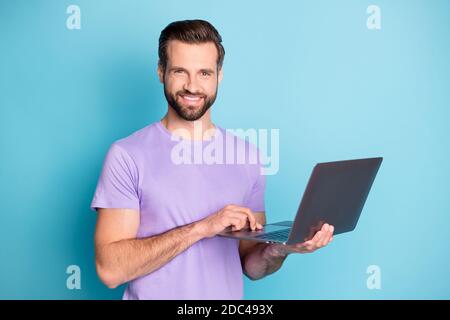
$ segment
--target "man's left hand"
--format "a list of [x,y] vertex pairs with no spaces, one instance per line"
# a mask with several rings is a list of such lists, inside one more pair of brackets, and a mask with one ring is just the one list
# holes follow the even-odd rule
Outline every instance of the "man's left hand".
[[311,253],[319,249],[324,247],[330,243],[333,239],[334,226],[328,224],[324,224],[321,229],[321,230],[316,233],[313,238],[305,242],[291,245],[273,244],[269,245],[269,249],[271,253],[275,255],[284,256],[293,253]]

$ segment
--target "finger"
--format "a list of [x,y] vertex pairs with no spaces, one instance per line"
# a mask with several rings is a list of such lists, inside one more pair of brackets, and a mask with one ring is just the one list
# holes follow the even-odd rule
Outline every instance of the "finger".
[[246,227],[247,225],[248,227],[248,223],[246,219],[240,219],[239,222],[239,230],[244,230]]
[[246,208],[242,208],[243,210],[247,215],[249,219],[251,228],[253,230],[255,230],[257,227],[256,217],[255,216],[251,210],[252,209]]
[[243,228],[243,226],[241,222],[239,221],[238,221],[232,225],[232,231],[241,231]]
[[238,219],[236,218],[228,217],[226,221],[226,224],[230,227],[231,227],[232,232],[233,230],[234,232],[238,223]]
[[247,214],[244,213],[239,211],[230,211],[229,216],[232,217],[236,218],[242,221],[243,225],[245,226],[249,226],[248,222],[249,222]]
[[235,208],[231,210],[239,212],[246,214],[250,224],[250,228],[253,230],[255,230],[256,226],[256,219],[254,215],[250,209],[249,208],[241,207],[235,207]]
[[323,247],[328,238],[329,230],[329,226],[326,222],[322,227],[320,232],[321,232],[320,238],[318,239],[317,244],[318,247]]
[[320,247],[320,243],[321,243],[324,232],[321,230],[319,231],[318,231],[312,239],[308,241],[308,244],[316,249]]
[[320,239],[321,239],[323,233],[320,229],[318,232],[317,231],[313,238],[309,240],[312,243],[317,244]]
[[263,227],[263,225],[257,221],[256,217],[251,209],[248,209],[250,208],[234,205],[230,205],[230,206],[232,209],[233,210],[239,211],[244,213],[247,214],[250,224],[250,226],[252,226],[252,222],[254,219],[254,225],[255,229],[262,229]]
[[229,225],[232,226],[232,231],[237,231],[241,229],[241,220],[238,218],[233,217],[229,217],[228,220]]
[[318,236],[316,232],[316,234],[313,238],[298,245],[299,250],[300,249],[303,249],[309,252],[312,252],[317,249],[317,238],[321,235],[319,234]]
[[329,244],[331,240],[330,239],[332,238],[334,231],[334,226],[330,225],[329,226],[328,231],[325,238],[323,245],[325,246]]
[[245,213],[238,211],[230,210],[231,211],[227,212],[227,215],[231,217],[237,218],[241,220],[247,221],[248,219],[247,215]]
[[326,246],[328,243],[330,239],[330,238],[333,234],[334,227],[332,225],[328,224],[327,223],[326,231],[322,239],[322,247]]

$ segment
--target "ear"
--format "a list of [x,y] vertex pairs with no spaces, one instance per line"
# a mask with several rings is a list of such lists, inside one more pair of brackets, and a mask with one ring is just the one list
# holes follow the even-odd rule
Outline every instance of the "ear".
[[222,70],[224,69],[220,68],[218,72],[218,81],[219,85],[222,80],[223,76],[223,72]]
[[162,83],[164,83],[164,72],[162,68],[161,64],[158,63],[157,71],[159,80]]

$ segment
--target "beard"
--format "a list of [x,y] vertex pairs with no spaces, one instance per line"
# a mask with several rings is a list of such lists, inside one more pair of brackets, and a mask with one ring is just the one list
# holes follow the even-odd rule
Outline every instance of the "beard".
[[[214,103],[217,95],[217,86],[215,92],[213,96],[208,96],[204,94],[198,93],[193,93],[186,90],[177,91],[175,94],[168,92],[168,91],[164,82],[164,93],[169,106],[173,108],[178,115],[178,116],[187,121],[195,121],[201,118]],[[187,95],[199,97],[203,99],[203,104],[197,107],[198,106],[183,105],[177,102],[177,97],[181,97],[181,95]]]

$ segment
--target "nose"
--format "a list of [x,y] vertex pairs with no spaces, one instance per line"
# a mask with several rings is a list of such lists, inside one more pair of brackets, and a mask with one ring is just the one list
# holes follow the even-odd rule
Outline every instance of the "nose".
[[193,94],[196,94],[201,92],[200,87],[197,81],[194,76],[189,76],[183,87],[184,90],[188,91]]

